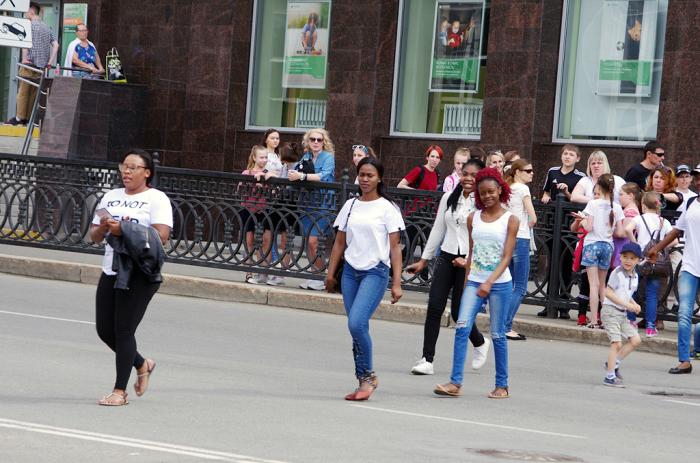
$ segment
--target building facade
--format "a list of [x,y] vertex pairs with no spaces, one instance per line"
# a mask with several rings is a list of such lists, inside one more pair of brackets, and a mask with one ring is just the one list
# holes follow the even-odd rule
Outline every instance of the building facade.
[[282,130],[282,141],[299,141],[306,127],[323,124],[330,132],[336,147],[337,172],[351,165],[351,146],[358,143],[373,146],[387,166],[389,181],[396,182],[423,159],[423,153],[429,144],[440,144],[447,155],[440,169],[446,175],[451,169],[451,153],[460,146],[519,150],[533,161],[540,182],[548,166],[557,165],[559,148],[567,142],[581,144],[585,155],[595,149],[604,149],[616,174],[642,159],[640,147],[649,139],[657,139],[667,147],[667,164],[700,163],[700,40],[700,11],[695,0],[358,0],[216,0],[190,1],[80,0],[88,5],[90,35],[101,55],[117,46],[129,81],[148,85],[144,147],[159,151],[166,166],[229,171],[243,170],[252,144],[259,143],[263,131],[271,126]]

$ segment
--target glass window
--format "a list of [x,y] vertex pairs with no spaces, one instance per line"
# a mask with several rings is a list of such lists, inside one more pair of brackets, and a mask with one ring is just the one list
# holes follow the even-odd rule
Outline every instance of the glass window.
[[325,126],[327,93],[327,61],[330,38],[331,0],[298,0],[294,1],[280,0],[257,0],[255,4],[254,29],[251,53],[248,114],[247,119],[248,126],[263,128],[270,127],[304,129]]
[[606,140],[616,142],[639,142],[656,138],[668,0],[566,0],[562,35],[562,55],[559,75],[555,132],[555,141],[582,140]]
[[438,134],[448,137],[479,139],[481,129],[488,29],[489,0],[402,0],[401,5],[400,32],[395,73],[395,99],[393,109],[393,134],[427,135],[433,138]]

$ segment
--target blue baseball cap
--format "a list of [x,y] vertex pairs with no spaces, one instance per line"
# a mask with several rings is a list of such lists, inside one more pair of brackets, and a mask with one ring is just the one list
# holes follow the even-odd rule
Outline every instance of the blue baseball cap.
[[633,253],[636,256],[641,259],[643,257],[642,254],[642,250],[638,243],[629,242],[629,243],[624,244],[619,254],[623,254],[627,252]]

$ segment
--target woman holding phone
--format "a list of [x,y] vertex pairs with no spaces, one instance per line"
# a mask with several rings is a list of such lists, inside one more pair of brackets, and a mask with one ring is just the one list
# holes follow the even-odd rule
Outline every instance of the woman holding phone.
[[[119,277],[126,278],[114,269],[117,257],[112,246],[106,243],[101,275],[96,292],[96,327],[99,337],[116,355],[116,380],[112,392],[103,397],[98,403],[107,406],[119,406],[128,404],[126,390],[132,367],[137,369],[137,380],[133,387],[137,396],[143,395],[148,387],[150,376],[157,363],[152,359],[142,357],[137,350],[135,332],[144,315],[149,302],[161,284],[153,281],[160,277],[159,268],[154,269],[155,274],[147,275],[138,261],[134,261],[129,274],[127,288],[120,290]],[[94,243],[100,243],[106,238],[129,239],[125,235],[135,226],[152,227],[156,231],[161,243],[165,243],[169,238],[173,222],[172,208],[168,196],[149,185],[155,173],[155,167],[150,154],[142,150],[132,148],[118,165],[124,187],[111,190],[105,194],[99,204],[90,229],[90,236]]]

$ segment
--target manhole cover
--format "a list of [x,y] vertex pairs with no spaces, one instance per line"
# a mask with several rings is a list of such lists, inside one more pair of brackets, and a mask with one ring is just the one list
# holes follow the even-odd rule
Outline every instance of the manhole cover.
[[687,392],[679,391],[649,391],[648,394],[654,396],[677,397],[700,399],[700,393]]
[[575,457],[557,454],[546,453],[526,451],[489,449],[473,449],[467,448],[468,452],[480,455],[487,456],[497,459],[513,461],[544,462],[552,463],[585,462],[582,459]]

